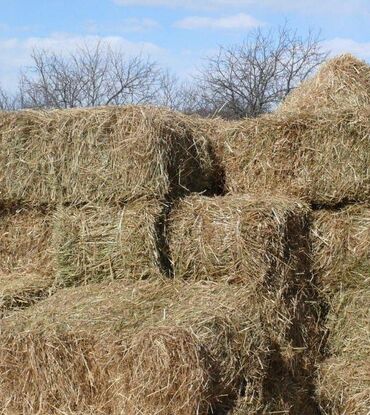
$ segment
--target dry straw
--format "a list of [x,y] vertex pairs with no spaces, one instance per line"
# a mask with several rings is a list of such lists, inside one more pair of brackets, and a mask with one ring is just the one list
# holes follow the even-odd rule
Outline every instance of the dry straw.
[[258,401],[263,394],[263,378],[268,350],[268,340],[263,330],[265,310],[272,305],[256,294],[255,286],[234,286],[209,282],[185,283],[181,282],[144,281],[133,284],[114,282],[107,286],[96,285],[62,290],[37,305],[3,319],[0,324],[0,407],[23,414],[82,413],[89,412],[107,414],[180,415],[217,413],[232,406],[239,392],[245,390]]
[[368,415],[370,406],[370,366],[369,362],[370,350],[370,310],[369,305],[370,291],[367,287],[362,289],[349,289],[337,293],[333,299],[328,326],[330,330],[329,343],[332,356],[323,363],[320,368],[320,376],[318,380],[318,394],[323,414],[338,415],[348,414],[353,415]]
[[[314,365],[321,354],[320,342],[323,328],[320,319],[322,304],[317,292],[311,271],[308,217],[309,210],[306,205],[299,201],[285,197],[269,195],[263,196],[229,195],[224,197],[209,198],[197,196],[184,198],[171,213],[169,221],[169,243],[175,278],[193,280],[212,280],[218,282],[245,285],[256,284],[256,290],[271,306],[265,316],[264,327],[273,345],[265,381],[264,399],[270,402],[268,411],[290,411],[295,414],[300,414],[303,409],[314,414],[317,408],[313,398]],[[250,405],[250,395],[242,401]]]
[[53,283],[54,265],[53,256],[50,249],[51,233],[51,214],[38,211],[28,211],[18,208],[2,208],[0,216],[0,315],[9,309],[25,307],[48,294],[49,289]]
[[278,109],[279,112],[304,112],[319,113],[324,108],[336,109],[345,106],[357,107],[359,108],[370,104],[370,68],[368,64],[360,60],[349,54],[345,54],[334,58],[325,63],[314,77],[304,82],[300,85],[289,95]]
[[111,280],[131,277],[137,279],[159,276],[161,272],[161,267],[166,268],[163,240],[163,226],[165,205],[154,200],[138,200],[121,208],[98,205],[87,205],[81,208],[69,207],[63,207],[57,210],[55,217],[54,234],[54,249],[57,262],[57,274],[56,281],[59,286],[66,286],[77,285],[106,280]]
[[297,196],[314,205],[335,205],[352,201],[360,202],[370,200],[370,105],[359,109],[347,108],[335,110],[324,110],[317,114],[306,112],[298,113],[277,113],[243,121],[231,128],[225,129],[226,141],[224,147],[223,160],[226,173],[226,184],[229,191],[242,193],[257,192],[263,190]]
[[332,294],[341,289],[355,288],[360,289],[369,285],[370,279],[370,204],[349,206],[337,211],[320,210],[313,213],[313,224],[311,232],[312,238],[314,268],[319,280],[320,287],[328,294]]
[[80,109],[45,111],[25,111],[4,113],[0,114],[0,195],[3,200],[28,203],[32,205],[47,204],[58,202],[67,203],[80,203],[102,201],[119,203],[144,196],[158,197],[162,198],[191,191],[212,191],[214,171],[213,161],[208,142],[187,124],[185,116],[165,109],[146,107],[128,106],[91,109]]

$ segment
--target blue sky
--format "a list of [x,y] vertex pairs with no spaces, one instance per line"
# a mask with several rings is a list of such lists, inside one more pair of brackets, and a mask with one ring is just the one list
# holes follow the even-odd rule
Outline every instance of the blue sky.
[[227,45],[242,41],[253,28],[261,26],[267,28],[277,26],[287,20],[289,25],[303,34],[310,28],[321,30],[325,48],[336,54],[343,52],[350,52],[370,62],[370,0],[166,0],[0,0],[0,83],[3,87],[13,88],[21,68],[30,64],[30,52],[36,47],[68,52],[85,43],[92,44],[100,40],[108,42],[130,55],[141,53],[150,55],[164,66],[185,77],[192,73],[202,64],[202,58],[213,53],[219,45]]

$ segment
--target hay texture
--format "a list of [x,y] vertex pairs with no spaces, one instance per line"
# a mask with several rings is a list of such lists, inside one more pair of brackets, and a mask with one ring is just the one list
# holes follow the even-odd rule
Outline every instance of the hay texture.
[[329,340],[331,356],[320,367],[320,375],[318,381],[318,394],[323,413],[333,415],[368,415],[370,406],[370,310],[369,306],[370,292],[369,287],[361,289],[350,289],[336,293],[331,303],[331,311],[329,316],[328,325],[330,331]]
[[223,197],[211,197],[192,196],[184,198],[171,212],[169,220],[169,244],[175,278],[222,281],[247,284],[255,280],[275,282],[288,275],[297,259],[294,254],[309,257],[309,251],[289,252],[294,249],[292,239],[303,232],[307,222],[308,207],[299,201],[277,196],[228,195]]
[[4,208],[0,214],[0,316],[7,310],[26,306],[46,295],[53,283],[54,273],[54,264],[53,255],[50,248],[51,242],[51,213],[32,210],[30,211],[19,208]]
[[0,321],[0,406],[10,413],[34,414],[77,413],[144,415],[179,415],[219,413],[232,405],[241,390],[247,390],[257,398],[261,392],[265,358],[268,350],[260,319],[269,303],[257,297],[253,284],[247,287],[201,282],[190,284],[179,282],[168,283],[144,281],[133,285],[114,282],[108,286],[94,285],[58,291],[53,297]]
[[337,211],[323,210],[317,211],[313,213],[313,224],[311,233],[312,238],[314,269],[317,276],[319,285],[327,294],[331,294],[343,289],[355,288],[360,289],[368,286],[370,282],[370,204],[350,206]]
[[22,202],[32,205],[59,203],[113,202],[118,203],[146,196],[162,198],[192,191],[212,191],[213,162],[209,150],[209,143],[187,125],[185,116],[164,109],[145,107],[128,106],[90,109],[80,109],[45,111],[25,111],[2,113],[0,117],[0,195],[2,199],[14,203]]
[[237,193],[262,192],[260,191],[277,192],[298,197],[316,206],[325,205],[337,205],[342,203],[368,201],[370,197],[370,106],[365,106],[358,109],[349,108],[340,110],[324,110],[317,114],[303,113],[280,113],[265,115],[255,119],[249,119],[242,121],[232,128],[226,128],[223,161],[226,177],[226,186],[229,191]]
[[324,108],[335,109],[346,107],[360,108],[370,104],[370,66],[364,62],[349,54],[345,54],[334,58],[323,64],[316,75],[312,78],[303,82],[300,86],[293,90],[283,102],[278,109],[279,112],[301,112],[320,113]]
[[56,283],[60,286],[78,285],[105,280],[110,280],[126,278],[144,279],[150,276],[160,276],[163,255],[161,243],[162,233],[161,227],[162,213],[165,206],[158,201],[138,200],[121,208],[98,205],[87,205],[81,208],[69,207],[62,207],[57,210],[55,218],[53,245],[57,264]]
[[[316,414],[317,406],[312,398],[314,387],[314,364],[321,354],[320,341],[323,335],[323,327],[320,318],[322,304],[316,289],[310,266],[311,251],[309,242],[308,207],[300,201],[280,196],[229,195],[224,197],[210,198],[195,196],[185,198],[171,213],[169,223],[169,243],[175,279],[204,280],[247,286],[254,283],[259,296],[269,302],[270,306],[264,317],[264,328],[271,342],[271,352],[266,369],[262,405],[269,411],[288,411],[292,414],[301,414],[304,408],[307,414]],[[250,396],[242,401],[250,408]]]

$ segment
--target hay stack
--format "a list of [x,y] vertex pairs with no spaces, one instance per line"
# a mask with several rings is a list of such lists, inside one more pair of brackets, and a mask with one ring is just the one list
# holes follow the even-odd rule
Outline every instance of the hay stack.
[[[320,319],[322,305],[311,274],[308,217],[309,210],[306,205],[296,200],[280,196],[261,196],[230,195],[223,197],[210,198],[195,196],[185,198],[171,213],[169,221],[169,243],[175,279],[202,280],[211,280],[223,283],[240,284],[247,287],[255,284],[258,295],[271,305],[264,317],[264,328],[271,342],[271,352],[266,368],[262,405],[270,411],[288,411],[292,414],[301,414],[304,408],[306,414],[316,414],[317,407],[312,397],[314,388],[314,366],[321,353],[322,323]],[[256,404],[248,395],[243,401],[249,407]]]
[[51,212],[29,211],[19,208],[2,208],[0,215],[0,316],[8,309],[24,307],[32,303],[41,297],[45,296],[53,283],[54,265],[53,256],[50,249],[51,233]]
[[370,279],[370,204],[348,206],[338,211],[319,210],[313,213],[313,220],[312,237],[314,268],[317,275],[321,288],[329,295],[336,292],[341,289],[355,288],[360,289],[369,285]]
[[369,307],[370,291],[368,287],[363,289],[350,289],[336,294],[333,300],[328,326],[330,330],[329,343],[332,356],[323,363],[320,368],[320,376],[318,382],[318,393],[321,406],[324,414],[337,415],[368,415],[370,406],[370,365],[369,361],[370,351],[370,311]]
[[263,331],[264,308],[272,306],[262,298],[258,298],[253,284],[244,287],[202,282],[191,284],[177,282],[169,283],[144,281],[133,285],[114,282],[108,286],[94,285],[58,291],[53,297],[0,321],[0,407],[21,414],[79,413],[124,414],[131,415],[144,414],[183,415],[216,413],[231,406],[242,389],[258,400],[261,392],[265,360],[268,347]]
[[208,142],[187,125],[185,116],[165,109],[129,106],[89,109],[80,109],[45,111],[26,111],[2,113],[0,117],[0,197],[12,203],[22,202],[32,205],[60,203],[112,202],[117,203],[142,197],[153,197],[161,199],[190,191],[212,191],[214,168]]
[[143,279],[152,276],[161,276],[161,271],[168,272],[163,233],[166,205],[156,201],[143,199],[128,204],[121,208],[98,205],[87,205],[81,208],[69,207],[63,207],[58,209],[55,216],[54,249],[57,262],[57,275],[56,280],[59,286],[77,285],[108,280],[127,278]]
[[345,54],[334,58],[325,63],[314,77],[305,81],[292,92],[285,100],[278,109],[279,112],[292,112],[299,113],[304,112],[317,113],[321,112],[325,107],[333,110],[345,107],[361,108],[370,104],[370,66],[364,62],[349,54]]
[[360,202],[370,200],[370,105],[359,109],[325,110],[317,114],[305,113],[278,113],[240,122],[233,128],[226,130],[227,135],[223,160],[226,173],[226,184],[229,191],[237,193],[259,192],[263,190],[270,192],[278,192],[299,197],[314,205],[336,205],[353,201]]

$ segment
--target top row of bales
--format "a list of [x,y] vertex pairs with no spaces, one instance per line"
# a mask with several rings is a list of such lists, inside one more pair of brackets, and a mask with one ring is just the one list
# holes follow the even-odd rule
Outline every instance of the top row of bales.
[[370,66],[348,55],[344,55],[330,61],[322,67],[314,78],[304,83],[292,93],[275,113],[234,123],[212,120],[206,121],[184,115],[165,109],[135,106],[89,109],[5,112],[0,114],[0,199],[2,203],[34,206],[56,204],[106,203],[120,205],[139,198],[169,200],[194,192],[209,194],[261,192],[281,192],[316,205],[336,205],[341,203],[369,201],[370,195]]
[[3,112],[0,116],[0,199],[6,205],[22,205],[37,206],[61,203],[78,205],[88,202],[102,202],[120,205],[143,197],[163,200],[191,192],[213,193],[217,187],[212,152],[206,139],[200,134],[196,135],[186,117],[168,110],[148,107],[129,106],[91,109],[74,109],[68,110]]

